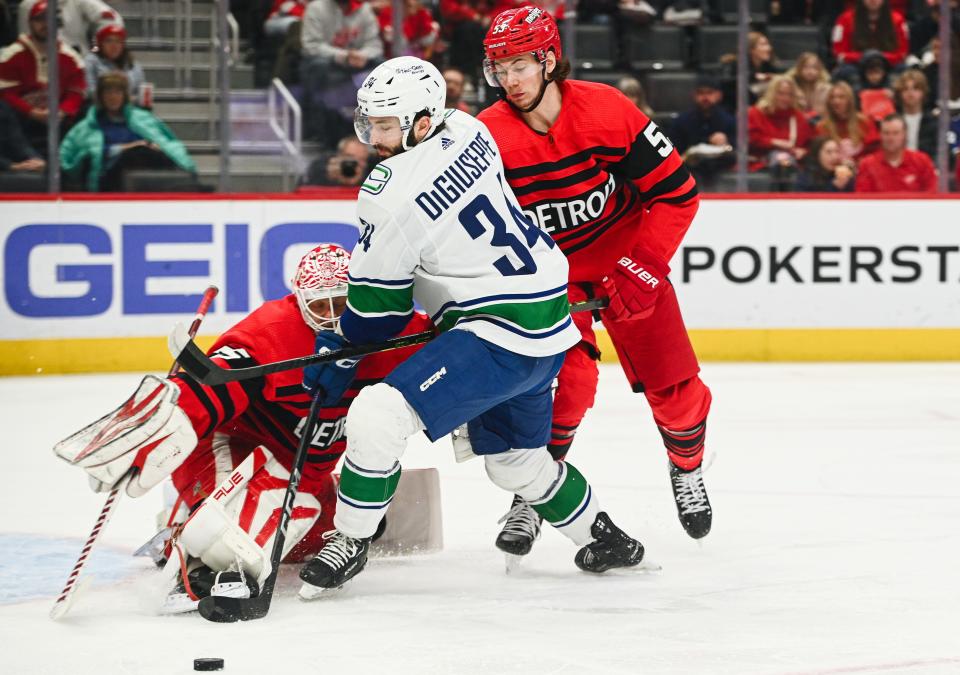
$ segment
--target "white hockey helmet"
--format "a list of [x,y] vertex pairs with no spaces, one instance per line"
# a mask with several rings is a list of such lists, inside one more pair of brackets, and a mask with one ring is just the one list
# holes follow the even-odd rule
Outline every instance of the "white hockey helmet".
[[[335,330],[339,324],[339,315],[335,315],[333,299],[346,296],[348,289],[348,269],[350,258],[350,253],[337,244],[327,243],[318,246],[305,255],[299,264],[292,282],[295,295],[304,320],[314,331]],[[319,314],[323,307],[322,300],[328,301],[329,311],[326,316]]]
[[403,148],[408,151],[415,144],[407,142],[411,140],[409,131],[412,127],[417,114],[425,111],[431,119],[430,134],[443,122],[445,113],[446,83],[440,72],[433,64],[413,56],[403,56],[391,59],[376,67],[364,81],[357,93],[357,106],[354,119],[355,132],[362,142],[371,145],[371,125],[368,117],[397,117],[400,123]]

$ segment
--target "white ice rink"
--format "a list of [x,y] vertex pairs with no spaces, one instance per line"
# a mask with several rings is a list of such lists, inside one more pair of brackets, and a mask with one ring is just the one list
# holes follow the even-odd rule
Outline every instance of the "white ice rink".
[[659,575],[626,571],[591,577],[573,567],[574,546],[548,530],[518,573],[507,577],[493,540],[510,499],[487,482],[481,461],[455,465],[448,440],[433,446],[418,438],[405,457],[405,466],[437,466],[441,472],[446,547],[439,555],[376,560],[337,597],[306,605],[295,598],[294,569],[283,576],[269,617],[249,624],[211,625],[196,615],[161,617],[153,615],[148,592],[158,575],[147,561],[127,555],[151,535],[160,496],[123,500],[88,568],[97,579],[60,624],[48,620],[48,610],[104,500],[88,491],[83,473],[53,458],[53,443],[111,409],[132,392],[138,375],[0,378],[0,417],[5,438],[0,474],[0,673],[115,674],[187,674],[195,657],[223,656],[230,674],[529,673],[960,673],[960,363],[868,365],[706,364],[703,376],[715,394],[706,442],[717,458],[705,479],[714,509],[714,529],[702,545],[688,539],[677,522],[662,445],[642,397],[630,394],[617,367],[604,367],[599,397],[570,454],[617,523],[646,544],[648,557],[664,566]]

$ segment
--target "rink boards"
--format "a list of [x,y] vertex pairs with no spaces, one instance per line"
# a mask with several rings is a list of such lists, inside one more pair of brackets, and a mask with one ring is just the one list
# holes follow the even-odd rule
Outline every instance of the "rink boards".
[[[164,338],[175,322],[190,319],[204,287],[213,282],[222,290],[200,333],[215,336],[266,300],[284,295],[299,257],[319,241],[335,241],[351,249],[357,238],[352,194],[335,190],[328,198],[254,195],[196,199],[170,196],[116,198],[18,199],[2,201],[0,223],[4,293],[0,308],[0,374],[11,374],[163,369],[169,364]],[[784,199],[708,197],[672,262],[672,277],[695,348],[703,360],[960,360],[960,199],[911,199],[894,196],[881,199]],[[598,325],[605,359],[616,357]]]

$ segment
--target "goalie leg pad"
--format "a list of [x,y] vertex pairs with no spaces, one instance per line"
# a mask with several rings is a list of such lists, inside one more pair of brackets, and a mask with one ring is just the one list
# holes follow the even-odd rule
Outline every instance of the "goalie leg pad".
[[148,375],[143,378],[136,392],[123,404],[109,414],[57,444],[54,448],[55,454],[70,463],[81,467],[90,475],[91,485],[98,492],[108,491],[134,466],[139,474],[127,486],[127,494],[134,498],[142,495],[165,478],[180,465],[197,444],[197,437],[187,414],[176,405],[180,390],[172,381]]
[[[271,570],[269,559],[279,523],[283,499],[290,475],[265,447],[259,446],[230,474],[190,517],[179,536],[179,541],[190,556],[198,558],[215,571],[239,570],[254,577],[261,586]],[[305,536],[321,513],[320,503],[313,494],[299,492],[294,501],[283,550],[284,556]]]

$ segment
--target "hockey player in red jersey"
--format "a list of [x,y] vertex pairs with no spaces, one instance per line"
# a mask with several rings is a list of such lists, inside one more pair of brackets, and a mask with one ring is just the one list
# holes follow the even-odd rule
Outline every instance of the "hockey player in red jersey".
[[[485,39],[485,74],[490,85],[499,88],[503,99],[479,114],[501,149],[507,179],[528,217],[551,234],[570,260],[570,302],[607,295],[610,306],[599,313],[633,391],[645,393],[668,453],[671,479],[680,521],[690,537],[701,538],[711,530],[712,511],[703,485],[701,467],[710,392],[698,376],[699,367],[684,325],[669,274],[669,263],[696,213],[699,199],[696,185],[672,145],[656,124],[618,91],[606,85],[567,79],[571,66],[562,56],[560,36],[553,18],[543,9],[528,6],[504,11],[494,19]],[[598,349],[589,314],[574,315],[583,340],[569,351],[559,377],[554,407],[552,452],[557,458],[565,456],[584,414],[593,405],[598,376]],[[526,554],[539,532],[539,521],[523,501],[516,499],[496,544],[507,553]]]
[[[256,595],[258,586],[270,572],[269,556],[279,520],[279,512],[311,397],[303,388],[301,368],[213,387],[202,385],[184,372],[164,381],[148,375],[134,396],[121,408],[59,444],[55,451],[63,458],[86,469],[97,492],[112,489],[132,467],[138,471],[126,487],[127,495],[139,497],[170,475],[177,495],[167,525],[173,527],[174,541],[166,541],[165,552],[180,564],[179,587],[169,595],[161,612],[195,610],[199,599],[211,592],[242,597]],[[267,302],[222,335],[209,350],[215,362],[223,368],[237,368],[314,354],[316,332],[336,329],[346,304],[348,252],[336,244],[323,244],[310,251],[299,264],[293,283],[295,293]],[[332,530],[337,488],[332,472],[346,447],[344,424],[348,406],[362,387],[379,381],[416,348],[368,355],[359,367],[358,376],[337,404],[320,410],[286,536],[283,560],[298,563],[317,553],[323,544],[322,533]],[[426,316],[416,312],[404,332],[428,331],[432,325]]]

